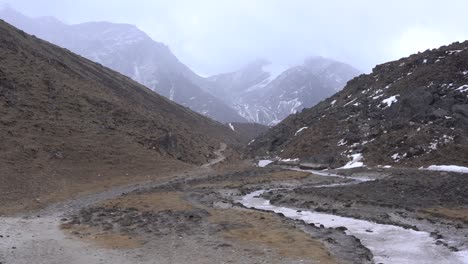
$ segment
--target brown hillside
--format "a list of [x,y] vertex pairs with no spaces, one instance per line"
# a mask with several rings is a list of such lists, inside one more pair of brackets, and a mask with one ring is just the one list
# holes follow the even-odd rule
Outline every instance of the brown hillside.
[[121,176],[129,177],[145,174],[157,174],[172,168],[182,168],[207,162],[222,141],[232,145],[237,144],[236,135],[228,128],[172,102],[118,73],[14,28],[0,20],[0,202],[5,203],[18,198],[31,199],[75,184],[90,183],[98,180]]

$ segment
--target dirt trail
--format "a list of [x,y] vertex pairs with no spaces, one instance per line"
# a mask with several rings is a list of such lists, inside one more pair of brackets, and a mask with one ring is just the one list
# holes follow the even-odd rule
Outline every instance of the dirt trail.
[[66,235],[60,227],[61,220],[65,215],[77,212],[83,208],[104,201],[118,197],[123,194],[138,190],[143,190],[165,185],[171,182],[191,180],[210,176],[210,167],[222,161],[226,158],[223,154],[227,147],[226,143],[222,143],[219,149],[214,152],[217,157],[198,169],[191,170],[190,174],[183,173],[179,176],[159,179],[158,181],[150,181],[119,187],[112,188],[106,191],[80,197],[64,202],[53,204],[41,210],[13,217],[0,217],[0,264],[42,263],[46,264],[59,263],[111,263],[115,264],[134,263],[136,259],[142,259],[139,250],[116,251],[97,247]]
[[35,218],[26,219],[18,218],[0,218],[0,234],[4,237],[0,239],[0,262],[7,264],[27,264],[31,263],[42,264],[50,264],[69,263],[73,264],[92,263],[132,263],[134,256],[129,252],[123,254],[103,249],[97,249],[91,245],[65,235],[59,228],[60,221],[54,217]]
[[207,163],[201,166],[202,168],[206,168],[211,167],[225,160],[226,158],[223,153],[226,149],[228,144],[222,143],[221,142],[220,147],[218,150],[214,151],[216,158],[215,158],[211,160]]

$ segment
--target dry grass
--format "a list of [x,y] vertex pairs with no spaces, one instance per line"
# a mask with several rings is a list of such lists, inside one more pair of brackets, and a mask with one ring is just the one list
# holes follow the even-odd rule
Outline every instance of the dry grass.
[[[282,256],[299,260],[304,259],[309,259],[323,263],[336,263],[335,259],[331,256],[322,243],[314,239],[307,234],[300,230],[296,229],[273,214],[246,210],[232,209],[223,210],[201,207],[209,211],[210,215],[207,220],[214,224],[223,224],[229,227],[219,234],[225,238],[256,247],[261,244],[264,247],[270,248]],[[132,207],[145,211],[149,210],[153,211],[172,210],[191,210],[195,207],[199,207],[201,205],[195,205],[184,199],[184,193],[175,191],[162,191],[158,192],[139,194],[135,194],[124,196],[101,203],[102,206],[111,207],[127,208]],[[92,233],[84,238],[101,246],[116,248],[129,248],[137,245],[138,240],[129,238],[128,236],[109,233],[100,233],[85,231]],[[276,172],[273,176],[276,178],[287,177]],[[295,174],[295,177],[301,177],[300,174]]]
[[172,210],[179,211],[190,210],[194,207],[188,202],[183,199],[183,193],[179,192],[152,192],[154,193],[135,194],[124,196],[101,203],[102,206],[107,207],[130,208],[132,207],[142,211],[156,211]]
[[420,211],[421,213],[426,214],[440,218],[444,218],[454,220],[459,220],[465,222],[463,223],[468,223],[468,208],[444,208],[438,207],[440,208],[432,208],[424,209]]
[[224,223],[237,224],[240,228],[228,229],[222,233],[226,238],[256,245],[261,244],[277,251],[280,255],[296,259],[311,259],[323,263],[337,263],[333,256],[332,257],[322,243],[312,238],[307,234],[297,229],[293,229],[290,224],[285,223],[278,217],[269,213],[255,212],[244,210],[213,210],[210,219],[213,223]]
[[248,177],[236,179],[231,179],[210,183],[201,183],[192,186],[195,188],[237,188],[242,187],[249,184],[257,184],[273,182],[277,182],[293,180],[302,180],[308,177],[316,177],[307,172],[291,171],[282,171],[278,172],[270,173],[259,176]]
[[65,201],[69,199],[75,199],[79,197],[105,191],[109,189],[133,184],[143,183],[148,181],[164,183],[174,178],[187,175],[186,171],[191,171],[191,175],[199,173],[196,168],[188,165],[180,164],[178,169],[174,169],[174,165],[169,164],[159,169],[158,173],[150,174],[136,172],[136,174],[131,173],[112,173],[110,172],[106,175],[102,175],[92,180],[85,181],[72,179],[63,179],[61,183],[57,183],[53,191],[46,192],[36,196],[36,198],[22,198],[3,200],[0,204],[0,215],[11,215],[27,211],[35,210],[43,208],[50,204]]

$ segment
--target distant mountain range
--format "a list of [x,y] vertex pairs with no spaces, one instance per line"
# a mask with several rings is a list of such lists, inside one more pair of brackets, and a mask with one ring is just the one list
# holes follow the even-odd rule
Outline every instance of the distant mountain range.
[[245,122],[246,120],[239,115],[229,106],[221,100],[202,89],[199,84],[204,84],[204,79],[196,74],[178,60],[166,45],[152,40],[148,35],[133,25],[102,22],[92,22],[74,25],[67,25],[52,17],[30,18],[10,8],[6,8],[0,11],[0,18],[13,25],[29,33],[55,44],[68,49],[80,55],[117,71],[135,80],[162,95],[197,112],[201,113],[223,123],[232,122]]
[[133,25],[104,22],[91,22],[74,25],[67,25],[52,17],[30,18],[10,8],[0,9],[0,18],[25,31],[76,53],[121,73],[144,85],[158,93],[180,104],[223,123],[234,122],[254,122],[266,125],[275,125],[289,115],[314,105],[338,91],[352,78],[360,72],[347,64],[319,57],[307,59],[304,64],[279,72],[270,72],[268,68],[269,62],[263,59],[255,61],[235,72],[222,74],[206,78],[200,76],[178,60],[166,45],[153,40],[145,33]]
[[275,125],[289,115],[310,107],[339,91],[345,86],[347,81],[360,74],[358,70],[346,64],[321,57],[313,57],[306,60],[303,65],[295,66],[277,74],[263,70],[270,64],[267,60],[258,60],[235,72],[215,76],[208,78],[213,84],[210,92],[223,99],[242,116],[251,122],[255,122],[268,125]]

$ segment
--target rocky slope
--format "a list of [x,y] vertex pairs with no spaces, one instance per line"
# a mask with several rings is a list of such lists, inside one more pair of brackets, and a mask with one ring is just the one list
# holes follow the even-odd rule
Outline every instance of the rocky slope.
[[242,141],[243,143],[247,144],[250,142],[255,138],[263,133],[265,133],[269,128],[268,126],[256,123],[227,123],[228,127],[235,132]]
[[206,85],[207,82],[178,60],[166,45],[152,40],[150,37],[133,25],[102,22],[92,22],[74,25],[67,25],[52,17],[30,18],[8,8],[0,10],[0,17],[9,23],[29,33],[68,49],[87,58],[119,72],[144,85],[162,95],[199,113],[203,114],[223,123],[230,122],[241,122],[246,121],[224,102],[202,89],[200,85]]
[[289,115],[297,112],[305,108],[313,106],[322,100],[332,95],[343,88],[348,80],[358,75],[359,71],[346,64],[321,57],[313,57],[306,60],[303,65],[293,67],[281,72],[269,71],[265,68],[271,67],[266,60],[258,60],[235,72],[214,76],[208,79],[215,84],[210,91],[227,102],[245,118],[250,121],[269,125],[273,125],[279,122]]
[[183,168],[187,164],[201,164],[207,162],[222,142],[237,145],[236,134],[225,126],[162,97],[134,81],[118,73],[21,31],[0,20],[0,139],[0,198],[3,203],[9,199],[37,197],[44,193],[66,189],[79,182],[94,182],[115,175],[132,178],[135,174],[155,174],[167,167]]
[[468,165],[468,136],[466,132],[468,127],[468,42],[463,42],[420,53],[395,61],[376,66],[371,74],[360,76],[350,81],[342,91],[311,108],[289,117],[251,144],[251,150],[258,155],[278,155],[282,157],[298,158],[328,164],[333,167],[342,165],[351,159],[371,165],[411,165],[418,166],[436,164]]

